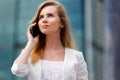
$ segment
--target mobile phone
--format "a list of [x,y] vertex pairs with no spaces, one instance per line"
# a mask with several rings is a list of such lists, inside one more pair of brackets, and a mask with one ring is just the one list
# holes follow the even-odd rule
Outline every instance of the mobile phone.
[[40,35],[40,31],[37,23],[36,25],[31,27],[30,30],[31,33],[33,37],[36,37],[39,33]]

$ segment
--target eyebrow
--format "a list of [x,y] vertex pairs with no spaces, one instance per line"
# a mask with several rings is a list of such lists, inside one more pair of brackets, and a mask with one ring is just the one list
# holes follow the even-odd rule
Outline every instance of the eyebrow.
[[[49,14],[54,14],[55,16],[55,13],[46,13]],[[41,16],[43,16],[43,14],[38,15]]]

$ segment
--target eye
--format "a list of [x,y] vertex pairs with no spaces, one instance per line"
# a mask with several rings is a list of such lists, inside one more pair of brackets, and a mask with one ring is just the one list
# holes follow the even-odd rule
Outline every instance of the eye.
[[51,12],[50,14],[49,12],[48,17],[54,17],[54,16]]
[[40,15],[39,18],[39,20],[45,17],[42,15]]

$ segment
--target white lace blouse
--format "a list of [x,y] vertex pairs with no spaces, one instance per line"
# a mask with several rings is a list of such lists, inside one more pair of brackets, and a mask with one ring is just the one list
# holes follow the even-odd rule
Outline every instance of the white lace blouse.
[[42,70],[42,80],[62,80],[62,68],[63,62],[61,61],[53,61],[43,60],[41,61],[42,67],[41,66]]

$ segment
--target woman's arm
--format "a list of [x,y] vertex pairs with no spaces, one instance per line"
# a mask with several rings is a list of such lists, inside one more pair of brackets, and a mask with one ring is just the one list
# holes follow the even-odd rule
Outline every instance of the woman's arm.
[[[34,46],[38,43],[39,37],[39,35],[34,38],[32,36],[30,32],[30,27],[28,27],[27,35],[28,39],[28,41],[24,49],[22,50],[20,54],[16,59],[13,64],[11,68],[12,73],[18,76],[21,76],[22,77],[28,74],[29,72],[28,63],[28,59],[32,50],[33,50]],[[36,25],[34,24],[30,25],[32,26]]]
[[26,46],[22,51],[19,56],[18,56],[14,62],[18,64],[27,64],[28,63],[28,59],[32,50],[34,47],[34,46],[32,42],[28,42]]
[[33,43],[29,42],[28,42],[26,46],[21,52],[20,54],[14,62],[11,68],[12,73],[17,76],[23,77],[27,75],[29,73],[28,60],[30,54],[34,46]]
[[25,47],[21,53],[16,59],[14,62],[18,64],[27,64],[28,63],[28,59],[32,50],[33,50],[34,46],[38,43],[39,37],[39,35],[34,38],[33,37],[30,32],[30,29],[32,25],[33,27],[36,23],[33,24],[28,27],[27,35],[28,39],[28,41]]

